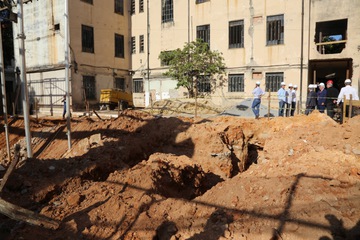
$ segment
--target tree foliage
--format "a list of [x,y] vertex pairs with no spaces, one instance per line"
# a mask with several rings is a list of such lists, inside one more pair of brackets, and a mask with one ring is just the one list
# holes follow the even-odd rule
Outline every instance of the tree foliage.
[[225,73],[225,68],[224,59],[221,52],[215,51],[211,51],[209,47],[208,43],[204,42],[200,39],[196,41],[186,43],[183,49],[178,48],[178,49],[171,51],[167,51],[160,53],[159,58],[164,64],[169,66],[168,71],[163,75],[169,76],[177,80],[177,87],[183,87],[187,88],[190,97],[194,97],[194,90],[196,85],[199,78],[204,76],[209,77],[213,77],[216,75]]

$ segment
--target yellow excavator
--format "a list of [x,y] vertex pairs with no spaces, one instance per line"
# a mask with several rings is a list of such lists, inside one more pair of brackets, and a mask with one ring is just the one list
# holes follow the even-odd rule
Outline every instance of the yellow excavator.
[[128,93],[119,89],[101,89],[100,100],[100,110],[106,109],[111,110],[115,109],[117,107],[121,108],[120,109],[120,110],[124,110],[130,107],[133,108],[134,106],[132,93]]

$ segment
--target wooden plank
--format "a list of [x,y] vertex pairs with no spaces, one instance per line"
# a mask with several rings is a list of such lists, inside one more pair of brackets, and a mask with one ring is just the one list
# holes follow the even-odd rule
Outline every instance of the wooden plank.
[[349,109],[348,118],[350,119],[352,116],[352,105],[353,107],[352,101],[353,103],[352,99],[352,95],[350,93]]
[[100,120],[104,121],[103,120],[93,108],[93,112]]
[[[351,104],[353,105],[351,106],[360,107],[360,100],[352,100]],[[350,102],[347,102],[346,105],[350,105]]]
[[8,169],[7,170],[1,182],[0,187],[0,193],[1,193],[3,188],[5,185],[11,173],[12,173],[16,166],[19,160],[20,150],[20,146],[21,145],[17,144],[15,146],[14,158],[11,162]]
[[342,122],[344,123],[346,119],[345,116],[346,118],[346,110],[347,100],[345,95],[344,97],[343,103],[343,107],[342,116],[343,114],[342,118]]
[[320,46],[325,45],[336,44],[345,43],[348,41],[346,40],[340,40],[338,41],[334,41],[324,42],[316,43],[316,46]]
[[31,211],[18,206],[8,202],[0,198],[0,213],[9,217],[10,218],[18,221],[22,221],[30,224],[42,227],[49,229],[57,229],[59,226],[60,222],[57,221]]

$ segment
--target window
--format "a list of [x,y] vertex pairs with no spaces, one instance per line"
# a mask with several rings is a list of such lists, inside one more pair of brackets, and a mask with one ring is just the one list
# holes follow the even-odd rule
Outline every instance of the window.
[[125,78],[115,78],[114,81],[114,88],[121,89],[119,90],[125,91]]
[[284,15],[278,15],[274,16],[268,16],[267,19],[267,45],[276,45],[283,44],[284,42]]
[[144,92],[143,85],[143,79],[134,79],[133,82],[134,89],[133,90],[134,93],[142,93]]
[[173,21],[173,0],[162,0],[162,23],[170,22]]
[[80,0],[83,2],[90,3],[88,4],[93,4],[93,0]]
[[131,53],[134,54],[136,53],[136,41],[135,37],[131,37]]
[[230,74],[228,80],[228,92],[244,92],[244,74]]
[[54,24],[54,30],[56,31],[60,30],[60,24],[58,23],[59,24]]
[[268,92],[277,92],[280,87],[281,82],[283,82],[283,73],[266,73],[266,78],[265,80],[266,84],[265,91]]
[[197,81],[197,88],[199,93],[210,93],[211,91],[211,86],[210,77],[206,76],[200,76]]
[[96,98],[96,90],[95,86],[96,86],[95,80],[95,76],[83,76],[83,87],[85,91],[85,96],[87,100],[95,100]]
[[348,19],[341,19],[337,20],[322,22],[316,22],[316,30],[315,41],[317,48],[318,52],[322,54],[332,54],[341,53],[344,48],[347,41],[346,36],[347,38],[347,31]]
[[115,0],[115,13],[117,13],[123,15],[124,13],[124,4],[123,0]]
[[144,0],[139,0],[139,12],[144,12]]
[[237,21],[233,21],[229,22],[229,48],[243,48],[244,46],[244,24],[243,20],[239,20]]
[[196,0],[196,4],[198,4],[210,1],[211,0]]
[[139,52],[142,53],[144,52],[144,35],[140,35],[139,40]]
[[208,43],[210,47],[210,25],[203,25],[201,26],[197,26],[197,39],[202,39],[203,41]]
[[115,57],[124,58],[124,37],[123,35],[115,34]]
[[135,14],[135,0],[131,0],[131,7],[130,11],[131,15]]
[[82,50],[83,52],[94,53],[94,32],[93,27],[88,26],[84,25],[82,25]]

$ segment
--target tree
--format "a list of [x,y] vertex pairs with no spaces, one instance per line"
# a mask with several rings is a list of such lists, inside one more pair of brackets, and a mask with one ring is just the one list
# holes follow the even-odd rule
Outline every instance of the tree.
[[212,77],[218,74],[225,74],[225,68],[224,59],[221,52],[215,51],[211,51],[208,44],[200,39],[196,41],[186,43],[183,49],[178,49],[171,51],[165,51],[160,53],[159,58],[164,64],[169,66],[169,70],[163,75],[169,76],[177,80],[177,87],[185,87],[188,91],[190,97],[196,96],[196,88],[197,80],[203,77]]

